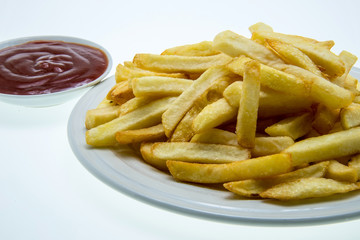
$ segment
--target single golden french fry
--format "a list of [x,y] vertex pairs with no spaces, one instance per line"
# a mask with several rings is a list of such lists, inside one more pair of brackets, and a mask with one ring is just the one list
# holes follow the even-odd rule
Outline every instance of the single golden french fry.
[[155,141],[166,137],[165,136],[164,130],[162,124],[158,124],[147,128],[136,129],[132,130],[125,130],[117,132],[116,131],[115,137],[117,142],[121,144],[128,144],[140,142],[151,141]]
[[116,105],[114,106],[104,107],[92,109],[87,111],[86,114],[85,121],[85,125],[87,129],[90,129],[110,121],[118,117],[120,113],[120,106]]
[[238,109],[231,106],[230,106],[228,102],[223,98],[220,99],[210,104],[203,108],[199,114],[194,118],[192,125],[192,128],[196,134],[204,131],[218,126],[226,122],[236,118],[237,110]]
[[266,198],[272,198],[282,200],[298,200],[302,199],[320,197],[324,197],[332,195],[338,193],[343,193],[348,192],[359,189],[360,185],[355,183],[351,183],[341,182],[331,179],[321,178],[303,178],[296,180],[280,184],[268,189],[260,194],[261,197]]
[[313,117],[311,113],[305,113],[301,115],[293,117],[286,118],[277,123],[274,124],[265,129],[265,132],[271,136],[288,136],[295,140],[307,134],[311,129],[312,121]]
[[349,89],[350,88],[351,90],[351,86],[348,86],[348,84],[346,81],[346,79],[351,69],[356,62],[357,61],[357,57],[349,52],[344,50],[339,54],[339,58],[344,62],[345,67],[345,71],[343,75],[339,76],[332,80],[332,82],[342,87]]
[[138,108],[147,104],[159,98],[157,97],[134,97],[126,102],[120,106],[120,113],[119,115],[121,116],[133,111]]
[[108,97],[105,97],[105,98],[95,107],[99,109],[99,108],[103,108],[112,106],[116,106],[117,104],[113,101],[106,98]]
[[146,76],[148,77],[132,78],[132,86],[133,94],[137,97],[144,97],[171,96],[175,96],[179,95],[190,86],[193,82],[193,80],[178,78],[163,77],[155,76]]
[[221,53],[213,48],[213,43],[210,41],[204,41],[197,43],[193,44],[189,44],[180,46],[178,46],[164,50],[161,54],[162,55],[171,55],[192,56],[209,56],[218,54]]
[[260,85],[260,65],[257,61],[252,61],[246,64],[242,88],[242,92],[239,105],[239,110],[237,116],[236,133],[239,145],[248,148],[253,148],[255,145],[255,141],[256,127],[258,112],[259,105]]
[[276,40],[265,39],[266,44],[276,53],[277,53],[282,60],[286,63],[294,65],[300,67],[309,71],[319,76],[322,76],[322,73],[309,57],[301,51],[292,45]]
[[149,142],[142,142],[140,146],[140,152],[142,157],[145,162],[154,167],[160,170],[164,171],[168,171],[167,167],[165,162],[156,158],[153,157],[152,150],[152,145],[155,143]]
[[356,154],[358,155],[353,156],[348,163],[348,166],[357,170],[358,179],[357,182],[360,178],[360,154]]
[[335,160],[331,160],[325,177],[328,178],[330,178],[339,181],[352,182],[356,182],[358,179],[358,174],[357,169],[344,165]]
[[340,109],[330,109],[327,107],[321,104],[320,103],[317,107],[316,113],[313,120],[312,127],[317,131],[322,134],[327,134],[334,127],[335,123],[339,118],[340,113]]
[[224,65],[231,61],[232,58],[222,53],[217,55],[200,57],[198,56],[189,56],[167,55],[145,54],[136,54],[133,60],[134,64],[138,67],[153,71],[160,72],[171,73],[176,72],[197,73],[201,73],[205,71],[211,67]]
[[227,30],[220,33],[216,35],[213,41],[214,45],[214,48],[232,57],[238,57],[243,55],[258,61],[266,65],[272,66],[285,63],[274,53],[268,49],[264,46],[252,40],[237,34],[231,31]]
[[167,77],[182,78],[186,78],[186,74],[182,73],[166,73],[156,72],[150,71],[135,67],[133,63],[131,62],[124,62],[124,65],[120,64],[118,64],[115,72],[115,79],[117,83],[124,81],[126,81],[130,79],[135,78],[147,76],[160,76]]
[[272,27],[262,22],[257,22],[259,23],[256,23],[250,26],[249,29],[251,33],[258,31],[268,31],[273,32],[273,31]]
[[126,130],[143,128],[155,125],[161,123],[161,117],[164,111],[169,107],[170,103],[174,101],[174,97],[166,97],[152,102],[137,109],[129,113],[115,119],[111,121],[86,131],[86,140],[87,144],[97,147],[113,146],[117,144],[115,136],[116,132]]
[[237,138],[235,133],[220,129],[214,128],[212,128],[205,131],[196,134],[192,137],[190,142],[209,143],[216,144],[231,145],[238,146]]
[[291,170],[291,157],[287,154],[276,154],[257,158],[222,164],[210,164],[192,163],[177,161],[167,161],[166,164],[171,174],[176,180],[200,183],[223,183],[227,182],[247,179],[268,177],[288,172]]
[[315,162],[347,156],[358,153],[360,152],[360,127],[357,127],[346,130],[332,133],[316,137],[305,139],[294,144],[283,151],[283,152],[288,153],[291,155],[293,166],[298,166],[304,163]]
[[303,178],[316,177],[324,177],[329,164],[329,162],[325,161],[306,167],[287,173],[281,174],[276,176],[260,179],[251,179],[245,180],[226,183],[224,185],[225,188],[232,192],[241,196],[253,198],[254,197],[259,197],[261,193],[273,186],[283,183]]
[[342,109],[340,113],[340,118],[343,129],[347,129],[355,127],[360,126],[360,104],[357,103],[353,103],[348,106]]
[[131,88],[129,88],[128,82],[124,81],[116,84],[109,92],[107,96],[108,99],[113,101],[119,105],[121,105],[131,99],[135,97]]
[[194,81],[192,85],[183,92],[171,105],[164,113],[162,117],[162,121],[165,131],[166,136],[170,137],[175,128],[180,121],[186,113],[193,105],[196,100],[210,88],[213,82],[220,78],[225,77],[230,73],[225,67],[212,67],[202,74],[200,78]]

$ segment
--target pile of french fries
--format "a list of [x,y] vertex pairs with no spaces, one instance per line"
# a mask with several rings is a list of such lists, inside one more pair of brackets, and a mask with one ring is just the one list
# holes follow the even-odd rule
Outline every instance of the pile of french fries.
[[213,40],[171,48],[159,54],[136,54],[133,60],[117,66],[115,77],[116,83],[96,108],[88,111],[85,119],[87,143],[94,147],[114,147],[120,144],[129,144],[139,151],[144,161],[161,170],[169,173],[178,181],[206,184],[220,184],[228,190],[243,197],[294,200],[326,196],[360,189],[360,89],[357,79],[348,74],[358,58],[345,50],[337,55],[332,52],[334,41],[319,41],[310,38],[274,32],[271,27],[261,22],[250,26],[251,37],[247,38],[230,31],[220,32]]

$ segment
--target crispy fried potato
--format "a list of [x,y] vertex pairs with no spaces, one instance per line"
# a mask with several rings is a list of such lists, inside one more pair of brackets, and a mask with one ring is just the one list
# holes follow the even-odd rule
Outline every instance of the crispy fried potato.
[[239,145],[248,148],[252,148],[255,146],[255,142],[256,128],[258,112],[259,105],[260,85],[260,64],[255,61],[251,61],[246,64],[242,88],[242,92],[239,105],[239,110],[237,116],[236,133]]
[[230,73],[225,67],[212,67],[202,74],[200,78],[193,82],[193,84],[182,93],[169,107],[162,116],[162,122],[165,130],[166,136],[170,137],[175,128],[180,121],[186,113],[193,105],[196,100],[210,88],[211,84],[220,78],[225,77]]
[[110,121],[116,118],[120,115],[120,106],[116,105],[114,106],[103,107],[99,108],[91,109],[86,112],[85,121],[85,125],[87,129],[90,129]]
[[355,128],[350,129],[316,137],[305,139],[296,143],[283,151],[283,152],[288,153],[291,155],[293,166],[298,166],[304,163],[315,162],[325,160],[333,159],[358,153],[360,152],[360,127]]
[[142,157],[145,162],[154,167],[160,170],[164,171],[168,171],[168,169],[164,161],[158,159],[153,157],[152,150],[152,145],[155,143],[149,142],[142,142],[140,146],[140,152]]
[[263,198],[272,198],[282,200],[298,200],[302,199],[320,197],[324,197],[332,195],[338,193],[344,193],[359,189],[360,185],[355,183],[351,183],[341,182],[331,179],[321,178],[303,178],[296,180],[280,184],[269,189],[259,194]]
[[148,97],[169,96],[177,96],[181,94],[185,90],[193,83],[193,80],[178,78],[163,77],[155,76],[150,76],[146,77],[136,78],[132,79],[132,88],[133,94],[137,97]]
[[109,92],[107,96],[107,99],[111,100],[118,104],[119,105],[121,105],[131,99],[134,98],[134,94],[131,88],[129,87],[128,82],[124,81],[116,84]]
[[264,46],[252,40],[237,34],[231,31],[227,30],[220,33],[216,35],[213,41],[214,44],[214,48],[232,57],[238,57],[243,55],[258,61],[266,65],[272,66],[280,64],[284,64],[284,62],[275,54]]
[[166,97],[152,102],[137,109],[129,113],[115,119],[111,121],[91,129],[86,132],[86,140],[87,144],[97,147],[113,146],[117,144],[115,136],[116,132],[126,130],[136,129],[143,128],[155,125],[161,123],[161,117],[164,111],[169,107],[170,103],[174,101],[175,97]]
[[272,155],[224,164],[208,164],[192,163],[177,161],[167,161],[166,164],[171,174],[176,180],[200,183],[223,183],[227,182],[247,179],[268,177],[288,172],[291,170],[291,157],[287,154],[276,154]]
[[358,180],[360,179],[360,154],[356,154],[358,155],[353,156],[348,163],[348,166],[357,170]]
[[313,120],[312,127],[318,132],[322,134],[327,134],[334,126],[339,117],[340,113],[340,109],[330,109],[327,107],[321,104],[320,103],[317,107],[316,113]]
[[286,118],[273,125],[272,125],[265,129],[265,132],[271,136],[288,136],[295,140],[305,135],[311,130],[312,122],[313,117],[311,113],[304,113],[303,115]]
[[245,180],[226,183],[224,185],[225,188],[232,192],[241,196],[253,198],[254,197],[258,198],[262,192],[276,185],[287,182],[302,178],[317,177],[324,177],[329,164],[328,160],[327,162],[322,162],[306,167],[287,173],[281,174],[276,176],[260,179],[251,179]]
[[358,179],[358,174],[357,169],[344,165],[335,160],[331,160],[325,177],[328,178],[330,178],[338,181],[351,182],[356,182]]
[[174,73],[178,72],[193,73],[201,73],[205,71],[211,67],[224,65],[231,61],[231,57],[230,57],[222,53],[217,55],[201,57],[197,56],[189,56],[167,55],[145,54],[136,54],[133,60],[134,64],[138,67],[157,72]]
[[128,144],[142,142],[153,141],[165,138],[165,135],[164,130],[162,124],[157,125],[146,128],[137,129],[131,130],[125,130],[116,132],[115,137],[117,142],[121,144]]
[[353,103],[351,104],[345,108],[342,109],[340,113],[340,118],[343,129],[347,129],[355,127],[360,126],[360,104],[356,103]]
[[161,54],[162,55],[171,55],[192,56],[209,56],[218,54],[221,53],[213,48],[213,43],[210,41],[204,41],[197,43],[193,44],[189,44],[180,46],[178,46],[164,50]]
[[235,146],[215,144],[198,143],[184,142],[159,142],[153,144],[152,149],[153,158],[161,160],[165,163],[167,160],[188,162],[203,163],[226,163],[238,161],[250,158],[250,151],[239,146]]

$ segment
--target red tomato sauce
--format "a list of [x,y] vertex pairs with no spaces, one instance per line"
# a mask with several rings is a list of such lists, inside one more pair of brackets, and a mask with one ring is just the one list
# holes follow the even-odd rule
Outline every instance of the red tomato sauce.
[[108,65],[108,60],[104,52],[99,49],[79,44],[57,41],[33,41],[19,45],[13,46],[0,50],[0,93],[22,95],[29,95],[53,93],[80,86],[91,82],[96,79],[104,73]]

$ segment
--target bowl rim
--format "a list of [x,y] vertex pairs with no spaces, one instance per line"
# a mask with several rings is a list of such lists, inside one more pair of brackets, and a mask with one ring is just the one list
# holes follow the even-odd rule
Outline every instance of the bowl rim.
[[86,84],[72,88],[66,89],[61,91],[50,93],[36,94],[22,95],[12,94],[0,93],[0,96],[5,97],[22,99],[33,98],[38,98],[48,96],[55,96],[64,94],[80,90],[86,88],[103,81],[110,72],[112,68],[113,63],[112,58],[108,50],[102,46],[95,42],[86,39],[73,36],[59,35],[35,35],[33,36],[28,36],[5,40],[0,42],[0,50],[5,49],[5,48],[22,44],[32,41],[40,41],[44,40],[61,41],[71,43],[81,44],[86,46],[93,47],[100,49],[105,55],[108,61],[107,66],[105,70],[102,75],[90,82]]

